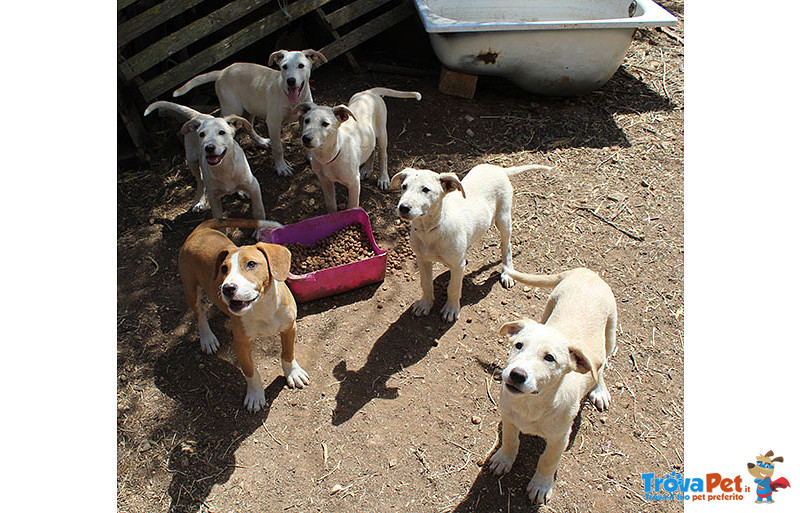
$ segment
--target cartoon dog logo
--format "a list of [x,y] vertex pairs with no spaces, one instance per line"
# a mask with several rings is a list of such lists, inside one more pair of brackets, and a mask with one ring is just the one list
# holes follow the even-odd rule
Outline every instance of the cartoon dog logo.
[[757,464],[747,463],[748,471],[751,475],[755,477],[755,482],[758,486],[756,492],[758,497],[756,504],[767,503],[773,503],[772,493],[781,488],[791,487],[789,481],[785,478],[781,478],[774,480],[771,479],[774,473],[774,462],[784,462],[783,457],[779,456],[773,457],[773,451],[769,450],[766,454],[757,456]]

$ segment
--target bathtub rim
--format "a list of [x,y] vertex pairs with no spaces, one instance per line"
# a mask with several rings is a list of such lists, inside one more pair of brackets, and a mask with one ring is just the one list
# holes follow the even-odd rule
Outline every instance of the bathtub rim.
[[562,20],[515,22],[484,22],[460,21],[440,16],[432,11],[428,4],[428,0],[413,0],[426,32],[430,34],[439,33],[462,32],[509,31],[584,29],[607,29],[634,28],[650,26],[675,26],[678,22],[677,18],[652,0],[635,0],[642,13],[636,16],[627,18],[614,18],[595,20]]

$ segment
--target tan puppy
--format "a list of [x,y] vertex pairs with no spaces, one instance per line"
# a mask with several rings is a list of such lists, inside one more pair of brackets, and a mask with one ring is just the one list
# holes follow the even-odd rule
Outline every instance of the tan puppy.
[[614,349],[617,317],[616,303],[610,287],[594,272],[583,267],[555,275],[530,275],[512,270],[506,271],[517,281],[539,287],[555,287],[547,300],[541,324],[529,319],[507,322],[501,328],[500,333],[509,336],[512,345],[507,365],[502,374],[503,387],[499,403],[502,419],[502,445],[489,460],[489,468],[498,475],[508,472],[517,456],[520,432],[541,436],[546,440],[546,448],[538,460],[536,472],[527,487],[530,500],[541,504],[551,498],[556,468],[568,443],[572,424],[586,394],[601,412],[609,407],[610,397],[603,380],[603,367]]
[[377,87],[353,95],[348,104],[334,107],[317,106],[312,103],[299,103],[294,112],[302,116],[301,125],[303,129],[301,140],[304,147],[309,150],[308,155],[313,171],[319,178],[328,212],[335,212],[337,208],[335,183],[342,183],[348,190],[347,209],[359,207],[360,197],[360,182],[371,174],[376,153],[379,161],[378,187],[383,190],[390,186],[387,163],[387,109],[382,97],[408,98],[421,99],[421,94],[417,92],[396,91],[392,89]]
[[[253,63],[235,63],[222,70],[214,71],[198,75],[173,92],[174,97],[182,95],[198,85],[214,82],[222,116],[233,115],[246,116],[252,126],[247,129],[252,139],[265,149],[271,145],[277,174],[281,176],[292,176],[292,169],[284,159],[284,152],[281,140],[281,127],[292,120],[292,108],[299,102],[312,102],[310,79],[312,67],[328,61],[323,54],[315,50],[309,49],[301,51],[293,51],[281,50],[274,52],[268,57],[268,66],[279,65],[279,70]],[[265,139],[259,136],[252,127],[255,115],[265,117],[270,139]]]
[[282,346],[281,359],[288,386],[302,388],[309,383],[308,375],[295,360],[294,353],[297,308],[295,301],[285,282],[289,273],[291,257],[289,250],[282,246],[260,242],[254,245],[238,247],[216,228],[275,228],[281,225],[272,221],[264,221],[237,219],[219,221],[212,219],[199,224],[188,237],[180,249],[178,260],[180,277],[183,283],[185,296],[197,319],[201,348],[207,353],[215,353],[220,343],[211,330],[201,303],[202,291],[231,321],[234,338],[234,349],[247,383],[247,391],[244,402],[246,408],[252,412],[260,410],[266,401],[260,376],[252,360],[251,349],[256,338],[272,336],[280,332]]

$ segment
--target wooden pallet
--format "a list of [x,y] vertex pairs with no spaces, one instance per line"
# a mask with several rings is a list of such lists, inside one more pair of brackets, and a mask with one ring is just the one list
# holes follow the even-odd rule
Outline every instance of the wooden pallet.
[[[350,52],[353,48],[411,15],[414,9],[407,0],[234,0],[198,19],[181,25],[181,17],[192,18],[190,9],[202,7],[204,0],[164,0],[118,24],[117,52],[118,58],[118,109],[138,153],[144,131],[141,116],[142,106],[167,93],[196,75],[214,68],[219,63],[300,18],[312,14],[333,41],[319,50],[331,61],[344,54],[352,67],[358,70],[358,65]],[[251,22],[233,33],[198,50],[196,42],[213,40],[212,34],[230,32],[249,15]],[[144,0],[117,0],[118,12]],[[137,92],[141,99],[119,98],[130,95],[131,90]],[[253,22],[252,14],[260,9],[265,13]],[[153,33],[164,34],[154,40]]]

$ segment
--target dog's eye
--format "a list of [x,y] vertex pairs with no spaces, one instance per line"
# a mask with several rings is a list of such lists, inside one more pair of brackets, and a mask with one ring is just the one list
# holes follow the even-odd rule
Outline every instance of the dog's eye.
[[330,122],[324,121],[320,124],[324,127],[327,127],[331,124],[329,123]]
[[286,70],[287,68],[288,70],[288,65],[284,64],[282,67],[282,69]]
[[200,132],[199,131],[198,136],[201,138],[205,136],[205,133],[204,132]]
[[225,130],[221,130],[217,133],[220,135],[224,135],[226,134]]
[[304,121],[305,124],[309,124],[310,123],[310,119],[308,118],[307,117]]
[[248,261],[245,267],[247,268],[245,269],[251,270],[257,267],[258,263],[254,261]]
[[228,270],[228,269],[227,265],[222,265],[224,266],[221,266],[220,270],[222,274],[227,274]]
[[428,194],[426,193],[430,192],[430,189],[426,187],[423,187],[422,190],[422,192]]
[[548,353],[544,356],[544,360],[550,362],[555,362],[555,359],[553,355]]
[[521,342],[517,342],[514,347],[517,349],[522,349],[523,347],[523,343]]
[[304,64],[300,63],[299,65],[298,63],[298,68],[300,68],[300,69],[304,68]]
[[402,190],[406,190],[408,186],[407,184],[403,184],[402,186]]

